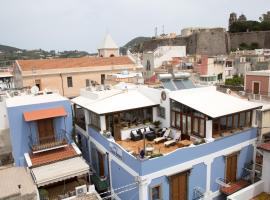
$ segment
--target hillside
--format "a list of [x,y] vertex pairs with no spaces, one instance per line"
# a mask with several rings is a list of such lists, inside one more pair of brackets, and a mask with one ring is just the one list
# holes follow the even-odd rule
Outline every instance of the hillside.
[[151,41],[151,37],[137,37],[133,39],[127,43],[122,47],[121,46],[120,51],[122,54],[126,54],[126,51],[129,49],[133,50],[135,46],[136,47],[137,47],[141,45],[145,42]]
[[5,52],[6,52],[10,51],[8,52],[12,51],[16,51],[20,50],[20,49],[13,47],[4,45],[0,45],[0,51]]

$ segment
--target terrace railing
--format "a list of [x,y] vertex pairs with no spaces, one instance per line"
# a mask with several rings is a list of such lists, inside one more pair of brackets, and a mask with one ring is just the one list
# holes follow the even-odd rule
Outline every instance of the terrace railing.
[[34,138],[31,136],[29,136],[29,146],[33,153],[40,152],[44,151],[61,147],[66,145],[71,142],[71,138],[68,135],[65,130],[61,129],[60,131],[51,136],[48,136],[40,138],[36,137]]

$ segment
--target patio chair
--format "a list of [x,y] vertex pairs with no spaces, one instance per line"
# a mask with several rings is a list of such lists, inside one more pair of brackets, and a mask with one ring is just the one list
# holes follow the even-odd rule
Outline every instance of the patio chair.
[[156,143],[160,143],[165,141],[169,139],[169,134],[170,136],[171,130],[169,129],[167,129],[163,135],[162,137],[155,138],[154,141]]
[[158,130],[158,132],[157,132],[160,137],[163,136],[167,129],[166,127],[163,128]]
[[137,141],[141,139],[141,134],[137,132],[139,131],[134,130],[132,130],[130,134],[132,142],[133,141]]
[[164,142],[164,146],[167,147],[175,145],[180,139],[181,135],[181,132],[176,132],[173,140],[171,140]]
[[145,129],[145,133],[144,133],[147,140],[149,141],[153,141],[156,137],[155,131],[149,127],[146,127]]

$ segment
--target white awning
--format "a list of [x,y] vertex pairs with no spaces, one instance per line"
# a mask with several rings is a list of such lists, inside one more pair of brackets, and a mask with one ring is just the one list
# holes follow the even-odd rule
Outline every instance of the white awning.
[[203,88],[199,88],[189,89],[174,91],[170,93],[170,98],[176,101],[196,110],[213,118],[215,118],[235,113],[244,111],[258,108],[262,106],[262,104],[255,103],[226,94],[216,91],[216,87],[205,87]]
[[134,109],[146,107],[149,107],[158,105],[158,103],[153,101],[138,91],[136,90],[128,90],[130,91],[121,92],[105,98],[98,99],[94,101],[90,99],[83,97],[78,97],[74,99],[71,101],[85,108],[98,114],[104,114],[108,113],[117,112]]
[[89,167],[88,165],[83,158],[79,157],[75,157],[67,160],[61,161],[54,163],[38,167],[31,169],[31,172],[34,179],[38,187],[61,181],[89,173]]

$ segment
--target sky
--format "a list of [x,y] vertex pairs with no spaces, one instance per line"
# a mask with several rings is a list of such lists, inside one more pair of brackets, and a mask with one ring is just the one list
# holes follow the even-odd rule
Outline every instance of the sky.
[[34,49],[55,50],[59,51],[66,50],[82,50],[94,53],[101,44],[106,33],[110,33],[116,43],[121,46],[137,36],[153,36],[155,27],[159,28],[157,33],[161,34],[163,24],[165,33],[173,32],[180,34],[182,28],[191,27],[222,27],[227,28],[229,15],[231,12],[235,12],[239,15],[244,13],[248,19],[257,20],[264,13],[270,10],[270,0],[44,0],[0,0],[0,44],[13,46],[23,49]]

